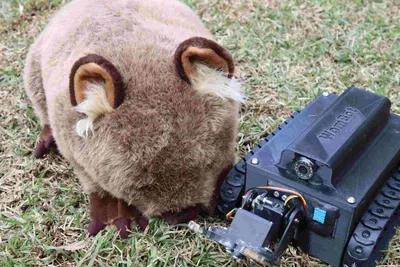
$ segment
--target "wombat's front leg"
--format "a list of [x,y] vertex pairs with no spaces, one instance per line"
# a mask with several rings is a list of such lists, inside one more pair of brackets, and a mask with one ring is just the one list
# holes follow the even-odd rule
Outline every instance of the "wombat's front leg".
[[90,215],[91,221],[88,227],[88,231],[90,236],[94,236],[103,229],[107,226],[114,225],[117,229],[121,238],[127,238],[130,230],[131,230],[131,223],[133,218],[142,230],[143,230],[147,227],[148,221],[139,211],[136,207],[128,205],[126,202],[120,199],[117,199],[108,194],[101,196],[96,193],[91,193],[89,198],[90,204]]
[[91,193],[89,197],[90,213],[90,215],[91,221],[88,227],[88,231],[90,236],[95,236],[95,235],[106,227],[108,222],[107,215],[107,210],[108,204],[112,204],[108,201],[109,196],[102,197],[96,193]]
[[142,214],[135,206],[129,205],[123,200],[119,199],[118,202],[118,218],[114,220],[113,224],[116,226],[119,231],[119,235],[123,238],[127,238],[129,233],[128,232],[131,228],[131,220],[134,219],[139,227],[142,231],[147,227],[148,223],[148,221]]

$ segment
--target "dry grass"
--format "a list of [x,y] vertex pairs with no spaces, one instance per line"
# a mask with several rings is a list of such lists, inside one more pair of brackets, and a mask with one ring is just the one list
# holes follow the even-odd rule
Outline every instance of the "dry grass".
[[[170,227],[160,220],[152,220],[147,233],[134,232],[128,240],[122,241],[117,238],[115,231],[105,231],[92,240],[86,237],[85,228],[88,222],[88,202],[70,167],[62,158],[53,155],[43,160],[34,160],[32,152],[39,130],[39,125],[23,90],[21,75],[24,59],[30,44],[46,23],[50,14],[66,2],[61,0],[3,0],[0,18],[0,222],[0,258],[1,266],[173,266],[247,266],[248,263],[237,264],[218,246],[189,232],[185,226]],[[242,111],[237,151],[241,156],[256,143],[260,137],[273,130],[293,110],[300,109],[322,91],[339,92],[352,84],[386,95],[393,101],[393,112],[400,113],[400,18],[399,1],[310,1],[214,0],[210,1],[189,0],[185,1],[198,12],[207,26],[233,54],[237,62],[239,74],[244,79],[248,100]],[[325,266],[315,260],[290,247],[285,255],[282,266]],[[392,241],[379,266],[400,266],[400,230]],[[207,225],[218,222],[208,218],[202,222]]]

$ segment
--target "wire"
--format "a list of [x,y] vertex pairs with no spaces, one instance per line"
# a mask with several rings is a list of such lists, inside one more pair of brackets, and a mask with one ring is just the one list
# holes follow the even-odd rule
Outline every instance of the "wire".
[[298,198],[300,198],[296,195],[292,195],[290,196],[285,200],[284,205],[285,207],[287,205],[290,200]]
[[[257,187],[249,189],[244,195],[245,197],[251,190],[258,189],[262,189],[273,190],[285,193],[292,194],[285,200],[284,205],[285,206],[286,206],[290,200],[298,198],[300,199],[304,210],[306,210],[307,203],[303,196],[299,193],[295,191],[278,187],[264,186],[260,186],[262,187]],[[234,213],[236,209],[234,208],[226,214],[226,218],[230,219],[228,220],[233,220],[233,218],[232,214]]]
[[233,220],[233,218],[232,214],[234,213],[235,209],[236,208],[233,209],[229,212],[226,214],[226,216],[229,220]]
[[[299,193],[295,191],[278,187],[264,186],[260,186],[262,187],[256,187],[256,189],[262,189],[273,190],[277,191],[291,194],[296,196],[299,197],[302,203],[304,209],[306,210],[307,203],[303,196]],[[253,188],[251,189],[249,189],[245,194],[245,195],[251,190],[255,188]]]

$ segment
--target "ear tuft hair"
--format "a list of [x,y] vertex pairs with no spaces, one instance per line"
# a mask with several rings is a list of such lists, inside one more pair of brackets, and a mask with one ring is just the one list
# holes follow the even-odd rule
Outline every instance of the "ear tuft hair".
[[240,81],[234,77],[229,78],[225,75],[223,71],[208,67],[209,66],[199,63],[194,63],[194,74],[191,78],[191,82],[194,89],[203,94],[216,95],[223,99],[227,99],[242,103],[245,101],[245,97],[242,93],[242,90]]
[[107,99],[105,88],[105,84],[95,83],[91,83],[87,85],[87,89],[85,92],[85,100],[73,108],[78,112],[83,113],[88,117],[77,122],[76,127],[76,131],[78,135],[84,138],[88,138],[90,132],[94,133],[93,130],[93,123],[100,114],[110,113],[114,110]]
[[191,77],[194,73],[193,72],[193,63],[200,62],[209,66],[215,69],[220,69],[224,70],[227,74],[229,79],[233,76],[234,70],[234,64],[233,59],[230,53],[224,48],[214,41],[201,37],[192,37],[182,42],[177,48],[174,57],[174,62],[178,75],[184,80],[189,83],[191,82]]

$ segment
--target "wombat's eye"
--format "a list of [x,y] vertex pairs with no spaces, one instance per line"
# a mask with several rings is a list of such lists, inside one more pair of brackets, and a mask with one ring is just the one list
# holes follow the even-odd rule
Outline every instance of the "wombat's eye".
[[192,85],[194,89],[201,93],[214,95],[225,99],[229,99],[242,102],[244,98],[241,92],[240,83],[233,77],[234,69],[234,64],[233,59],[229,52],[221,46],[215,42],[201,37],[194,37],[182,42],[178,47],[175,53],[174,60],[175,65],[178,75],[185,81]]

